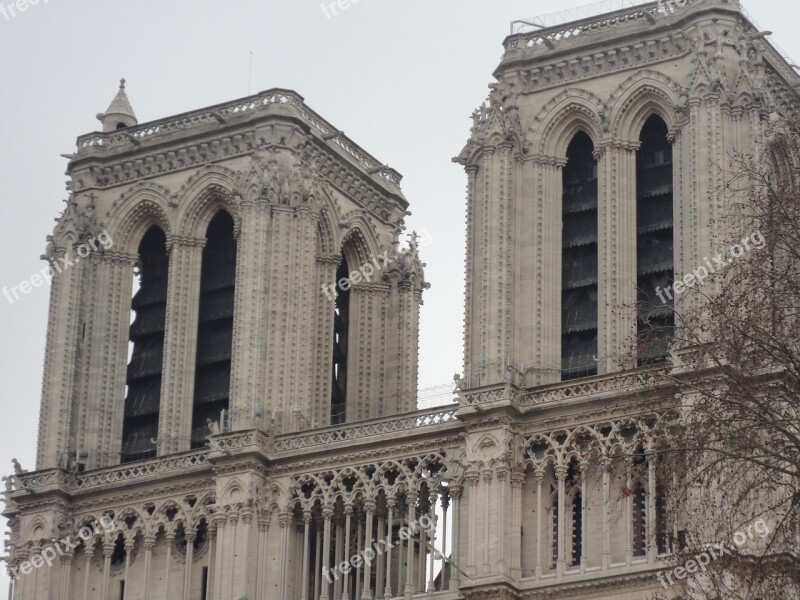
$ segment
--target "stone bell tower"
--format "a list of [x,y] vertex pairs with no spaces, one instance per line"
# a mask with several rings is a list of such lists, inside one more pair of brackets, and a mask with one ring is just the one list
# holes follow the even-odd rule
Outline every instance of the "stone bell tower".
[[104,133],[82,136],[69,165],[69,200],[49,241],[46,258],[55,266],[68,259],[70,267],[54,270],[38,449],[38,468],[59,466],[85,469],[184,451],[203,443],[210,430],[258,428],[277,433],[405,412],[416,408],[418,320],[422,290],[427,286],[415,244],[404,247],[401,238],[408,204],[399,188],[400,175],[377,161],[305,105],[302,98],[292,91],[271,90],[242,100],[138,126],[123,83],[108,110],[99,116]]
[[737,0],[646,3],[553,27],[537,19],[514,22],[487,101],[474,112],[471,136],[456,161],[465,167],[468,179],[464,386],[484,386],[510,381],[529,386],[614,372],[662,360],[666,355],[666,336],[671,329],[672,296],[661,302],[657,293],[717,251],[725,236],[721,217],[726,209],[718,191],[733,152],[754,152],[764,119],[771,113],[788,113],[796,97],[797,74],[742,11]]

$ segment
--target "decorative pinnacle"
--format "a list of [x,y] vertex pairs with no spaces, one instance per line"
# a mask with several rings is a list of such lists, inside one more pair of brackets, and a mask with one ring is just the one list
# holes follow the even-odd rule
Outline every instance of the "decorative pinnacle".
[[126,80],[125,78],[121,78],[120,81],[120,89],[125,89]]

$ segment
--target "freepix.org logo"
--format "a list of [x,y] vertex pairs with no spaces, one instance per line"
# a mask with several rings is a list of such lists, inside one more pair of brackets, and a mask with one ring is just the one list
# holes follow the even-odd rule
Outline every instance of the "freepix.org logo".
[[40,1],[45,4],[49,4],[49,0],[17,0],[14,2],[4,3],[0,3],[0,13],[5,21],[10,21],[18,15],[26,11],[29,7],[37,5]]
[[24,576],[45,565],[51,568],[56,558],[62,556],[67,552],[73,552],[82,542],[86,543],[101,531],[108,533],[112,532],[115,527],[114,519],[110,514],[104,514],[100,519],[79,529],[77,541],[72,541],[70,534],[59,540],[53,537],[52,544],[44,547],[39,553],[35,554],[29,559],[24,561],[14,568],[9,570],[10,577],[15,581]]
[[34,288],[39,287],[45,283],[50,284],[55,273],[60,274],[77,263],[83,258],[87,258],[93,250],[98,250],[98,244],[106,251],[114,245],[111,237],[105,230],[94,236],[89,238],[85,244],[79,244],[75,249],[76,257],[66,254],[57,257],[47,266],[27,279],[11,287],[3,286],[2,293],[11,305],[20,298],[20,294],[25,295],[29,294]]

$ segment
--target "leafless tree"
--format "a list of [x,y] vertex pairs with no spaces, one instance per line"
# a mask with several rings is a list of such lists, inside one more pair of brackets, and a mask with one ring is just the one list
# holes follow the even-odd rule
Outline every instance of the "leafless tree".
[[666,560],[672,568],[662,572],[663,598],[786,600],[800,597],[799,543],[800,539],[800,160],[800,121],[771,118],[753,154],[732,156],[720,189],[708,200],[714,217],[708,228],[719,254],[696,266],[691,277],[676,273],[688,285],[675,287],[675,323],[670,377],[679,385],[680,418],[671,432],[671,449],[661,459],[669,464],[658,506],[667,512],[665,531],[658,532],[673,550]]

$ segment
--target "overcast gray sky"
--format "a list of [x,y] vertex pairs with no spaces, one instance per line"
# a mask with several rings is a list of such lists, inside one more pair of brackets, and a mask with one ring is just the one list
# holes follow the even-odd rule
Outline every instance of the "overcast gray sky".
[[[0,0],[0,182],[4,235],[0,237],[0,287],[19,284],[45,265],[38,259],[63,205],[66,160],[58,155],[73,151],[76,136],[99,129],[95,114],[106,109],[124,75],[129,97],[140,123],[244,96],[248,93],[249,55],[253,52],[252,93],[273,87],[292,88],[305,97],[307,104],[384,163],[403,173],[403,189],[411,204],[410,228],[427,228],[434,242],[423,251],[432,288],[424,296],[420,342],[420,386],[425,387],[448,382],[460,368],[462,344],[465,175],[460,167],[449,162],[467,140],[472,110],[483,100],[511,21],[587,4],[581,0],[556,3],[544,0],[352,0],[349,8],[327,18],[318,0],[43,0],[12,17],[7,7],[12,0]],[[17,457],[26,469],[33,469],[49,294],[43,286],[11,305],[0,295],[0,366],[3,386],[0,440],[0,475],[11,472],[10,458]],[[752,0],[744,5],[790,56],[800,59],[796,0]]]

